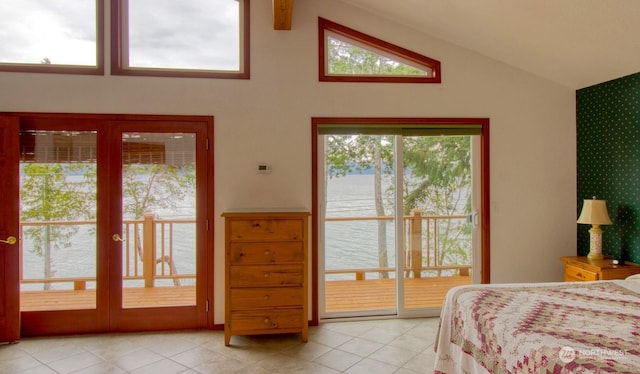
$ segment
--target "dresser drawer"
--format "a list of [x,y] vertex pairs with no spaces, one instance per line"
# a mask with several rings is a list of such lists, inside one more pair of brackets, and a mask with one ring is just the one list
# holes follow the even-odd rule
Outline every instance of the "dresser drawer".
[[272,329],[275,334],[278,330],[285,329],[299,329],[303,327],[303,308],[293,308],[291,309],[257,311],[249,311],[235,312],[231,314],[230,325],[231,330],[238,335],[244,332],[253,333],[269,333]]
[[281,286],[301,286],[303,281],[303,269],[301,263],[296,265],[269,265],[235,266],[230,266],[230,287],[258,287]]
[[587,270],[575,266],[569,265],[565,265],[565,281],[593,281],[599,279],[598,273],[591,272]]
[[245,264],[260,264],[279,263],[302,262],[304,258],[303,243],[299,242],[234,242],[229,245],[229,260],[232,265]]
[[295,219],[256,219],[252,220],[248,219],[246,220],[231,220],[229,230],[230,240],[233,241],[241,240],[246,241],[266,241],[289,240],[303,240],[303,220]]
[[262,288],[233,288],[230,290],[231,310],[250,309],[285,306],[298,306],[302,307],[303,301],[303,291],[302,287],[281,287],[277,288],[267,287]]

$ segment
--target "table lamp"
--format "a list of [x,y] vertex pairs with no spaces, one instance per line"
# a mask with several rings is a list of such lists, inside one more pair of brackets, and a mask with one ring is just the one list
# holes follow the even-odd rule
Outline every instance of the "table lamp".
[[605,200],[597,200],[595,195],[592,199],[585,199],[583,205],[581,213],[578,219],[577,223],[582,224],[591,224],[592,228],[589,230],[590,236],[590,251],[587,257],[590,259],[603,259],[604,257],[602,251],[602,230],[599,225],[606,225],[613,224],[608,214]]

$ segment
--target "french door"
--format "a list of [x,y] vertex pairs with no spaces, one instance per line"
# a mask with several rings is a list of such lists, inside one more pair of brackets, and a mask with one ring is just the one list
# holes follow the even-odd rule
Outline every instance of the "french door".
[[13,288],[19,287],[21,335],[33,335],[108,331],[129,331],[205,327],[212,321],[208,307],[207,295],[211,293],[210,278],[211,234],[207,229],[212,174],[208,139],[212,133],[211,118],[202,117],[118,116],[83,115],[26,115],[19,115],[19,174],[12,177],[20,181],[19,196],[11,197],[20,202],[18,257],[14,267],[21,270],[17,280],[12,281]]
[[489,274],[483,274],[483,223],[488,220],[488,215],[483,215],[483,201],[487,201],[488,191],[482,191],[483,163],[489,160],[481,151],[483,147],[483,122],[467,123],[450,120],[439,122],[435,120],[399,120],[395,123],[387,119],[361,119],[354,123],[344,119],[318,119],[316,125],[317,138],[316,175],[317,188],[318,286],[318,310],[321,319],[386,315],[409,316],[423,316],[438,315],[445,293],[454,286],[486,281]]
[[19,288],[19,271],[16,265],[19,260],[19,254],[17,246],[17,238],[19,234],[19,223],[17,218],[19,213],[19,202],[17,198],[14,200],[6,199],[7,196],[18,196],[19,182],[18,178],[10,178],[6,176],[18,176],[18,151],[19,139],[18,135],[19,127],[17,117],[0,117],[0,169],[4,174],[0,181],[0,193],[5,197],[4,201],[0,206],[0,342],[12,342],[18,340],[20,335]]

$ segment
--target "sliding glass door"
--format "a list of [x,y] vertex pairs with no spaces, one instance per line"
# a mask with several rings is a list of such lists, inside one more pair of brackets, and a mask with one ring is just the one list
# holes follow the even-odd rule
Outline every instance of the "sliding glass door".
[[426,124],[419,126],[359,125],[331,124],[325,127],[318,125],[318,155],[317,159],[318,199],[319,314],[322,319],[343,317],[389,315],[410,316],[437,314],[447,291],[454,286],[480,282],[480,154],[480,126],[448,130],[441,127],[435,131]]

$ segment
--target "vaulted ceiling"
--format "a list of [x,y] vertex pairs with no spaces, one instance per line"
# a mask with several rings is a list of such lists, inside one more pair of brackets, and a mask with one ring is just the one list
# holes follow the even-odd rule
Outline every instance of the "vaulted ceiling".
[[[393,0],[340,0],[362,9],[396,21],[422,32],[487,56],[574,89],[578,89],[634,73],[640,72],[640,0]],[[272,0],[274,11],[274,29],[291,29],[293,0]],[[384,38],[383,34],[374,36]]]

